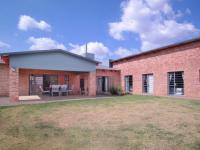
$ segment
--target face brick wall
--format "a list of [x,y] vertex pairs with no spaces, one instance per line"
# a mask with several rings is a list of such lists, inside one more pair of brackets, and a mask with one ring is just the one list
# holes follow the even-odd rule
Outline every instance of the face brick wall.
[[19,98],[19,69],[17,69],[9,68],[9,81],[8,79],[9,87],[9,96],[11,101],[17,101]]
[[121,71],[121,84],[124,90],[124,75],[133,75],[133,94],[142,94],[142,74],[149,74],[153,73],[154,77],[154,95],[163,96],[168,96],[168,88],[167,73],[170,72],[180,71],[184,71],[184,87],[185,97],[200,98],[200,83],[199,79],[200,61],[200,42],[195,42],[185,45],[181,45],[173,48],[167,49],[161,51],[139,56],[125,60],[117,62],[113,62],[113,68],[120,69]]
[[91,96],[96,96],[96,71],[92,72],[90,72],[88,78],[88,95]]
[[8,65],[0,64],[0,96],[8,96],[9,94],[9,86],[8,82],[9,78],[9,66]]

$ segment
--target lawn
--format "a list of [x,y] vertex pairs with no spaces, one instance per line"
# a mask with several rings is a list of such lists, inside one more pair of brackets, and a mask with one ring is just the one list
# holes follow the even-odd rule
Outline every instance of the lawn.
[[115,97],[106,99],[74,101],[44,104],[26,105],[7,107],[0,107],[0,150],[48,150],[52,149],[67,150],[127,150],[134,149],[138,150],[142,149],[155,150],[184,150],[192,149],[196,150],[200,149],[200,101],[196,100],[189,100],[170,98],[166,98],[146,96],[125,96],[121,97]]

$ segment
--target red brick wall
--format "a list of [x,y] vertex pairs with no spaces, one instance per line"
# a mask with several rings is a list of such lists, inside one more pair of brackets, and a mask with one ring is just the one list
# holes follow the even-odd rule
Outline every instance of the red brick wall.
[[113,86],[118,87],[120,84],[120,71],[118,70],[109,70],[101,69],[97,69],[96,74],[97,78],[99,76],[106,76],[111,78]]
[[9,78],[9,66],[8,65],[0,64],[0,96],[8,96],[9,94],[9,86],[8,82]]
[[11,101],[17,101],[19,98],[19,69],[15,69],[9,68],[9,82],[8,80],[9,86],[9,96]]
[[153,73],[154,75],[154,94],[161,96],[168,96],[167,77],[167,73],[175,71],[184,71],[184,86],[185,97],[200,98],[200,81],[199,77],[200,63],[200,42],[194,42],[189,44],[180,46],[148,54],[125,60],[117,62],[113,62],[113,67],[121,70],[121,84],[124,89],[124,75],[133,75],[133,94],[142,94],[142,74],[146,74]]
[[96,96],[96,71],[92,72],[90,72],[88,78],[88,90],[89,94],[88,92],[89,96]]

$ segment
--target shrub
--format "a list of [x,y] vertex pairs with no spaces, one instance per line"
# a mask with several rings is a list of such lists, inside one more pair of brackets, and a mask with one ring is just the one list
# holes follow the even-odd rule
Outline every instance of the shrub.
[[110,88],[110,91],[111,95],[123,95],[123,92],[121,87],[120,86],[118,87],[114,87],[114,86]]
[[111,87],[110,90],[111,95],[117,95],[118,93],[118,89],[115,87]]
[[120,85],[117,90],[118,95],[123,95],[123,91]]

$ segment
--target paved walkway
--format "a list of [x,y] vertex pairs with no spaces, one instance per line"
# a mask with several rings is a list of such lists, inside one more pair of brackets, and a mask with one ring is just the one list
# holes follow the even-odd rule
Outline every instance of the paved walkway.
[[0,106],[9,105],[10,101],[9,103],[9,98],[7,97],[0,97]]
[[110,96],[105,96],[107,97],[103,96],[96,97],[82,96],[68,96],[66,97],[46,97],[40,100],[22,100],[15,102],[10,102],[8,97],[0,97],[0,106],[11,106],[22,105],[39,104],[47,103],[60,102],[71,101],[88,100],[96,100],[94,99],[99,100],[105,98],[113,98]]

